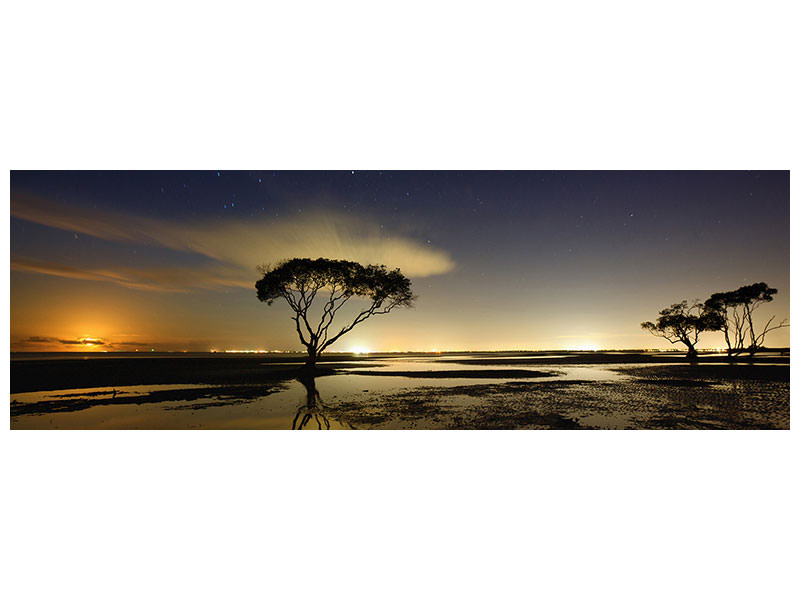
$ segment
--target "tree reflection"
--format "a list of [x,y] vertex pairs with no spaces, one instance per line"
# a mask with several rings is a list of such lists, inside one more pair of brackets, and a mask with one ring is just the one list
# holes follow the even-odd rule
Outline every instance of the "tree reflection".
[[330,429],[330,421],[327,417],[324,412],[328,408],[322,402],[315,383],[315,378],[309,374],[301,374],[297,379],[302,383],[306,390],[306,403],[300,406],[292,423],[292,430],[301,430],[307,427],[312,420],[316,423],[317,429]]

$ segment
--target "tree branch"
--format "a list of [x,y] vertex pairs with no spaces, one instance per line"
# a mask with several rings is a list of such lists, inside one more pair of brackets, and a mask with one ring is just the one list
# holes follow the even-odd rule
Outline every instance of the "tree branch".
[[395,301],[388,305],[383,309],[381,309],[384,299],[379,300],[374,300],[371,306],[358,314],[350,325],[344,327],[334,336],[320,346],[320,353],[334,343],[341,337],[353,329],[358,324],[364,321],[371,316],[378,314],[386,314],[399,305],[400,301]]

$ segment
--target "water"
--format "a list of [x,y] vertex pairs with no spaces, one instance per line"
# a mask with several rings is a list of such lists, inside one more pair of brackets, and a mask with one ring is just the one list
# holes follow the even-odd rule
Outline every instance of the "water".
[[[318,377],[310,386],[293,379],[262,384],[242,383],[219,385],[178,384],[101,387],[12,394],[11,429],[230,429],[515,428],[649,428],[654,426],[679,427],[788,427],[788,376],[753,381],[705,376],[716,372],[701,364],[690,380],[669,370],[687,368],[672,361],[655,363],[547,364],[547,358],[561,358],[567,355],[514,355],[507,364],[469,365],[472,357],[432,356],[370,357],[368,361],[350,363],[333,375]],[[789,365],[764,365],[780,375]],[[667,369],[667,374],[649,381],[647,374]],[[520,358],[535,358],[535,364],[516,364]]]

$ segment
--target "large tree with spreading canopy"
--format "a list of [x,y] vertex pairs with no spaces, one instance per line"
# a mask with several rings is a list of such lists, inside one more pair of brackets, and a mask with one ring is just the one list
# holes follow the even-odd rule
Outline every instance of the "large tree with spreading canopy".
[[[371,265],[365,266],[355,262],[343,260],[296,258],[271,266],[260,267],[261,279],[255,283],[258,299],[270,305],[277,299],[283,298],[294,313],[293,319],[300,341],[307,350],[306,366],[313,367],[323,352],[356,326],[372,316],[388,313],[397,307],[411,307],[414,299],[411,289],[411,281],[397,269],[391,270],[382,265]],[[354,298],[366,300],[367,304],[341,325],[332,326],[336,315],[347,302]],[[315,312],[312,307],[319,295],[320,299]]]

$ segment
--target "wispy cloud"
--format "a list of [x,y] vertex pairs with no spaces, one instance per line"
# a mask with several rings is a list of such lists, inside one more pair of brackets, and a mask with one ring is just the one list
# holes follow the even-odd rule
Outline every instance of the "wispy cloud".
[[32,343],[36,344],[45,343],[50,343],[57,342],[59,338],[50,337],[36,336],[32,336],[27,338],[19,341],[22,343]]
[[11,258],[11,270],[46,274],[66,278],[95,281],[111,282],[121,286],[139,290],[174,292],[186,292],[190,289],[203,288],[237,287],[252,288],[254,283],[245,277],[236,277],[234,273],[227,274],[219,267],[204,268],[174,267],[158,267],[147,269],[133,269],[116,266],[114,270],[106,269],[98,269],[78,268],[52,261],[47,261],[22,257]]
[[67,338],[52,336],[35,335],[18,339],[12,336],[10,346],[12,351],[27,352],[80,351],[91,351],[96,350],[124,352],[143,351],[154,349],[164,350],[187,349],[204,351],[209,348],[210,342],[192,339],[176,339],[158,342],[150,340],[136,341],[121,339],[110,339],[89,337]]
[[47,345],[57,344],[71,346],[102,346],[107,345],[107,341],[97,338],[88,338],[64,339],[56,337],[30,336],[30,337],[20,340],[15,344],[27,345],[30,344],[49,344]]
[[327,257],[397,267],[410,277],[422,277],[446,273],[455,266],[447,252],[413,239],[388,234],[374,222],[346,215],[321,211],[277,219],[258,216],[247,220],[172,222],[55,202],[36,196],[12,193],[11,212],[12,217],[72,232],[94,236],[104,240],[153,245],[204,256],[217,262],[215,267],[188,269],[176,266],[157,270],[110,268],[106,270],[84,269],[26,258],[14,258],[11,268],[79,279],[108,281],[131,288],[181,292],[188,287],[251,287],[254,270],[257,265],[294,257]]

